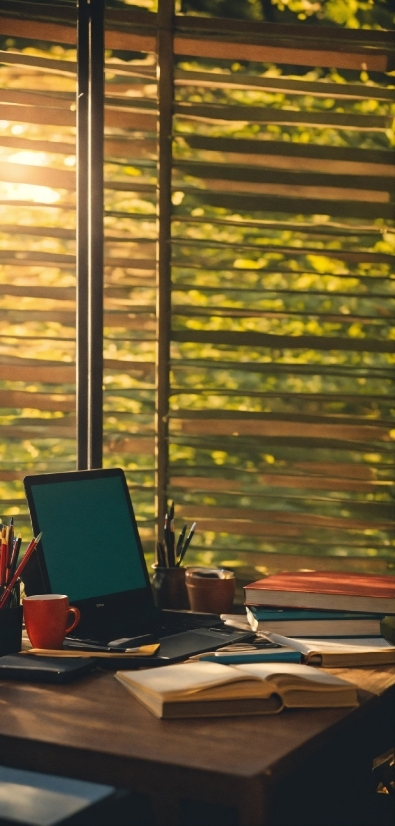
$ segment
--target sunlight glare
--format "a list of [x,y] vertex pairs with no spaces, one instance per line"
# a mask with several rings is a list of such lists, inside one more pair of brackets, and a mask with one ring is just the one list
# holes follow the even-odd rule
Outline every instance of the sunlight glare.
[[44,165],[46,163],[47,157],[46,153],[42,152],[25,151],[21,151],[9,156],[8,161],[13,163],[17,163],[40,166]]
[[0,182],[0,199],[5,200],[19,200],[50,204],[59,201],[60,197],[59,193],[48,187],[35,185]]

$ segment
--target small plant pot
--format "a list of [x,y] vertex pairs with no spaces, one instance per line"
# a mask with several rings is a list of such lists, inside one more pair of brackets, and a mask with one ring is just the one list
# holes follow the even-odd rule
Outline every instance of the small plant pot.
[[224,613],[230,613],[232,610],[235,592],[235,578],[233,572],[222,569],[193,567],[186,570],[186,582],[191,610],[197,612],[203,612],[219,614]]
[[153,565],[154,572],[152,580],[152,584],[155,604],[159,608],[164,608],[176,610],[189,610],[189,605],[188,594],[185,581],[185,568],[181,567],[175,567],[169,568]]

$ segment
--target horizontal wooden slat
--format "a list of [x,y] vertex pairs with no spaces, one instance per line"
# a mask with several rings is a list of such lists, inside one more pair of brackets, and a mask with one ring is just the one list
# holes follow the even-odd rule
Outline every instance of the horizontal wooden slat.
[[111,454],[115,453],[126,454],[140,454],[153,456],[155,451],[155,441],[154,437],[147,437],[143,436],[139,437],[108,437],[104,435],[103,449],[105,454]]
[[[327,247],[302,246],[296,242],[293,247],[282,244],[259,243],[253,244],[218,241],[214,239],[204,239],[174,235],[173,241],[177,244],[183,244],[185,248],[192,246],[198,247],[229,250],[233,253],[233,250],[253,250],[261,257],[263,252],[268,255],[275,253],[294,258],[312,256],[318,256],[322,259],[334,259],[351,263],[358,263],[362,262],[395,264],[395,255],[391,253],[379,252],[373,252],[369,250],[352,250]],[[348,274],[348,277],[359,277],[358,273],[354,274]],[[267,265],[262,271],[268,272]],[[293,271],[294,276],[301,274]]]
[[[74,110],[52,106],[43,106],[39,108],[35,106],[24,106],[13,104],[0,103],[0,119],[26,123],[75,127],[76,118]],[[157,119],[156,115],[143,112],[125,111],[105,108],[105,125],[111,127],[124,128],[155,132]]]
[[[277,373],[309,375],[337,375],[348,379],[367,378],[389,379],[393,381],[393,374],[392,367],[375,366],[360,364],[342,364],[337,362],[329,363],[322,362],[302,363],[293,360],[277,362],[253,361],[244,361],[240,363],[235,357],[234,350],[232,354],[234,360],[227,360],[219,358],[220,353],[216,353],[215,348],[213,353],[209,356],[199,358],[185,357],[182,362],[178,359],[173,359],[172,366],[173,371],[195,369],[211,371],[247,372],[260,373]],[[195,390],[192,385],[189,390]]]
[[[235,560],[236,557],[239,562],[237,573],[239,579],[245,570],[243,564],[257,567],[247,568],[248,575],[243,578],[245,584],[257,578],[258,574],[279,573],[285,571],[301,571],[305,570],[353,572],[389,575],[393,574],[393,562],[391,556],[381,558],[368,556],[364,557],[356,554],[352,544],[346,543],[350,550],[350,556],[335,556],[327,551],[325,556],[316,554],[316,548],[312,546],[310,556],[305,552],[305,548],[301,548],[298,554],[274,552],[267,553],[260,551],[247,551],[239,549],[236,556],[235,549],[231,547],[218,549],[214,545],[210,550],[213,555],[219,551],[221,564],[224,559]],[[318,546],[321,550],[325,545],[321,538]],[[199,545],[198,550],[203,550]]]
[[306,513],[293,513],[282,511],[246,508],[224,508],[208,506],[181,504],[180,509],[180,515],[184,518],[199,519],[203,518],[233,520],[238,519],[264,523],[270,525],[274,523],[279,523],[289,525],[300,525],[308,527],[340,528],[350,530],[365,530],[373,526],[377,529],[387,530],[394,526],[392,521],[384,521],[358,520],[345,517],[329,517]]
[[[395,166],[391,163],[371,163],[367,162],[314,157],[288,154],[267,154],[259,153],[253,154],[253,145],[250,153],[228,152],[221,152],[217,150],[200,150],[202,157],[194,163],[203,163],[208,160],[214,163],[214,158],[218,155],[218,164],[226,164],[228,169],[239,166],[241,162],[246,165],[253,166],[255,170],[288,170],[292,173],[312,172],[338,176],[349,175],[361,180],[368,176],[369,180],[364,181],[364,188],[373,185],[370,178],[385,177],[395,178]],[[387,186],[391,182],[387,180]]]
[[[138,138],[134,136],[129,139],[113,137],[104,140],[104,145],[106,156],[126,157],[128,160],[139,158],[156,158],[156,144],[154,140]],[[71,156],[74,155],[76,150],[75,143],[69,142],[63,142],[55,140],[42,140],[11,136],[7,135],[0,135],[0,146],[10,147],[54,154],[59,154]]]
[[188,161],[176,160],[173,168],[184,174],[198,178],[214,180],[250,182],[260,182],[264,183],[296,185],[307,187],[312,186],[323,188],[330,186],[343,188],[379,191],[392,191],[395,187],[395,183],[388,176],[376,177],[370,177],[368,185],[359,175],[345,174],[333,174],[328,171],[319,172],[266,169],[263,161],[258,169],[254,166],[217,163],[210,163],[199,161]]
[[[25,360],[19,359],[8,363],[0,362],[0,380],[35,382],[62,384],[75,383],[75,365],[63,363],[52,363],[44,362],[43,365],[39,359],[33,360]],[[104,364],[106,370],[120,372],[131,373],[137,375],[143,376],[148,379],[152,378],[154,374],[154,364],[149,362],[124,361],[112,359],[105,359]],[[15,363],[21,361],[22,363]]]
[[[319,539],[318,530],[317,526],[311,527],[310,531],[308,527],[289,524],[287,523],[254,522],[242,519],[229,519],[225,520],[221,519],[216,519],[214,516],[209,519],[207,518],[199,519],[198,528],[200,532],[208,531],[212,534],[231,534],[241,536],[259,536],[266,540],[273,538],[283,538],[288,541],[299,537],[306,539],[309,534],[313,537]],[[336,532],[332,526],[333,542],[346,539],[349,531],[345,525],[343,529],[337,528]],[[329,529],[323,527],[320,531],[324,532]]]
[[75,411],[76,405],[76,400],[74,395],[68,394],[55,394],[35,392],[28,392],[12,390],[0,390],[0,408],[26,408],[67,412],[71,412]]
[[[57,310],[52,308],[47,310],[39,310],[31,309],[27,310],[7,309],[2,309],[2,320],[4,324],[23,324],[29,322],[38,322],[43,323],[54,322],[75,328],[76,316],[75,311]],[[155,318],[148,316],[145,317],[140,314],[114,311],[104,312],[104,326],[112,328],[124,328],[133,330],[151,330],[155,331],[156,327]]]
[[273,334],[257,333],[250,333],[227,331],[173,330],[171,336],[172,340],[180,342],[213,343],[219,345],[254,346],[286,349],[304,349],[357,351],[389,353],[395,352],[395,341],[383,341],[365,338],[341,338],[337,336],[330,337],[318,336],[278,336]]
[[[332,187],[329,180],[326,186],[309,186],[304,184],[302,174],[299,181],[295,181],[295,177],[290,172],[290,183],[275,183],[247,182],[236,180],[225,180],[221,178],[212,178],[205,185],[205,191],[220,190],[225,194],[230,193],[239,193],[244,196],[249,193],[265,196],[284,197],[297,197],[301,199],[325,199],[327,203],[327,210],[331,212],[331,202],[340,200],[351,202],[355,205],[359,202],[374,204],[389,204],[390,200],[389,193],[367,188],[361,189],[354,189],[343,187],[336,181]],[[174,186],[176,190],[182,189],[191,194],[197,191],[201,191],[197,184],[189,184],[185,185],[181,182],[174,181]],[[391,188],[391,179],[390,177],[387,188]],[[369,186],[371,178],[366,184]]]
[[17,364],[13,363],[9,364],[0,363],[0,378],[1,380],[66,384],[75,382],[75,367],[68,364],[60,363],[54,363],[53,366],[46,364],[41,365],[39,360],[37,359],[35,364],[25,364],[21,358],[21,363]]
[[317,411],[313,413],[295,412],[283,412],[253,411],[228,409],[220,410],[201,408],[180,408],[171,414],[171,418],[182,420],[215,420],[220,421],[229,420],[233,422],[237,419],[240,424],[244,421],[255,423],[260,421],[277,423],[296,422],[301,422],[315,424],[332,424],[349,426],[372,425],[382,428],[392,427],[393,421],[391,415],[387,416],[383,413],[381,418],[377,417],[373,420],[366,420],[366,417],[356,414],[342,414],[338,412],[331,414],[323,414]]
[[[0,16],[0,33],[9,37],[11,36],[19,38],[46,41],[52,43],[64,43],[70,45],[76,45],[76,26],[59,24],[41,21],[20,19],[9,17]],[[105,45],[107,49],[117,50],[151,52],[156,52],[156,37],[149,34],[106,30],[105,35]]]
[[231,74],[227,72],[211,72],[176,69],[174,75],[175,86],[198,86],[203,88],[246,89],[281,92],[298,95],[306,95],[325,98],[332,97],[336,99],[358,99],[395,100],[395,89],[385,88],[378,86],[349,83],[345,84],[333,83],[326,81],[313,81],[309,79],[296,80],[287,78],[283,76],[271,77],[248,74]]
[[307,125],[313,127],[339,128],[375,131],[382,131],[391,127],[392,121],[392,116],[362,115],[351,113],[338,113],[331,110],[323,112],[308,112],[301,110],[296,111],[271,107],[233,106],[228,106],[216,104],[184,103],[175,103],[173,108],[176,115],[187,118],[195,118],[206,121],[228,121],[293,125]]
[[76,45],[76,25],[64,25],[31,19],[25,20],[21,18],[13,17],[7,17],[0,15],[0,32],[3,36],[46,41],[53,43],[64,43],[70,45]]
[[[40,265],[45,266],[65,266],[71,268],[75,266],[75,256],[67,254],[40,252],[33,251],[3,250],[0,253],[0,264],[13,264],[18,266],[36,266]],[[112,267],[121,267],[133,269],[148,270],[155,269],[155,261],[151,259],[147,258],[142,259],[131,256],[131,258],[110,256],[105,256],[105,266],[109,268]]]
[[[353,218],[374,219],[381,218],[395,220],[395,204],[375,203],[348,201],[322,200],[310,198],[303,198],[302,204],[300,198],[283,197],[279,195],[263,195],[239,192],[235,193],[215,192],[195,188],[188,196],[196,204],[201,203],[216,207],[240,211],[279,212],[308,215],[322,215],[339,216]],[[174,212],[184,212],[191,209],[185,198],[182,205],[175,208]]]
[[277,23],[265,21],[237,19],[214,17],[176,15],[174,19],[176,30],[180,32],[197,33],[207,39],[211,37],[233,39],[231,35],[252,40],[256,37],[260,39],[264,38],[275,43],[286,41],[308,43],[312,41],[315,46],[323,41],[340,44],[344,47],[357,44],[377,47],[388,46],[392,48],[393,44],[393,30],[359,28],[355,29],[338,26],[309,23],[309,26],[292,23],[288,24],[283,22]]
[[337,312],[335,307],[331,310],[322,311],[318,309],[308,309],[304,311],[291,308],[298,305],[296,290],[295,292],[295,305],[287,306],[288,302],[278,310],[233,309],[214,305],[197,309],[194,305],[183,305],[173,304],[173,319],[178,316],[184,319],[202,318],[204,319],[223,318],[235,320],[257,319],[255,320],[268,319],[278,320],[283,319],[316,319],[323,323],[335,323],[347,326],[355,322],[370,326],[374,323],[378,333],[380,329],[387,328],[391,323],[391,318],[395,318],[395,314],[391,314],[385,303],[382,307],[376,305],[376,315],[370,315],[356,312],[345,315]]
[[337,51],[333,49],[306,48],[296,43],[291,47],[252,43],[242,43],[237,40],[225,41],[216,40],[214,45],[210,38],[200,39],[176,35],[174,39],[174,54],[211,58],[215,55],[216,59],[251,61],[255,62],[298,65],[329,68],[363,70],[377,72],[386,72],[392,64],[385,53],[371,53],[374,51]]
[[[316,491],[320,490],[352,492],[368,493],[377,493],[380,488],[386,488],[391,484],[390,480],[384,484],[374,481],[331,478],[300,476],[295,475],[257,474],[254,478],[254,486],[290,488],[294,488],[301,491],[311,489]],[[234,480],[195,476],[197,477],[175,477],[170,479],[172,487],[190,491],[202,491],[221,494],[226,493],[232,490],[235,494],[238,490],[242,494],[247,492],[248,485]],[[292,513],[282,512],[282,519],[292,518]]]
[[75,112],[67,109],[53,106],[47,106],[40,108],[33,106],[24,106],[9,104],[0,104],[0,118],[3,120],[35,124],[40,124],[75,127]]
[[31,441],[45,439],[76,439],[76,424],[75,420],[69,424],[67,423],[63,424],[56,420],[56,424],[49,420],[45,423],[43,419],[43,424],[39,426],[35,424],[32,425],[28,423],[24,426],[20,425],[16,425],[0,426],[0,439],[10,439],[23,440],[28,439]]
[[283,421],[280,414],[277,421],[267,421],[235,419],[231,420],[216,420],[209,417],[205,420],[183,420],[172,418],[173,426],[177,432],[194,435],[242,436],[271,437],[292,437],[334,439],[356,441],[390,441],[389,428],[376,425],[368,425],[323,424],[308,422],[295,422]]
[[[27,164],[7,162],[0,162],[0,180],[15,183],[25,183],[69,190],[75,190],[75,172],[45,167],[33,166]],[[1,116],[1,106],[0,108],[0,118]]]
[[263,140],[248,138],[214,137],[203,135],[180,132],[174,137],[180,137],[192,148],[237,153],[244,155],[251,153],[267,155],[276,155],[290,157],[324,159],[322,160],[355,161],[391,165],[395,164],[395,153],[392,148],[384,149],[375,149],[344,146],[337,146],[313,143],[306,144],[297,142],[269,140]]

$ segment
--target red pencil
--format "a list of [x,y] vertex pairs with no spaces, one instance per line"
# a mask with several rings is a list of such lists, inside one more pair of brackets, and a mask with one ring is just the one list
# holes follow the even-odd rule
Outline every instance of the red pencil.
[[8,542],[9,528],[4,526],[2,530],[1,539],[1,550],[0,573],[0,585],[5,587],[6,583],[6,575],[8,560]]
[[31,555],[42,537],[42,532],[37,537],[32,540],[29,545],[22,560],[10,581],[2,596],[0,600],[0,609],[2,609],[7,601],[13,588],[21,574]]

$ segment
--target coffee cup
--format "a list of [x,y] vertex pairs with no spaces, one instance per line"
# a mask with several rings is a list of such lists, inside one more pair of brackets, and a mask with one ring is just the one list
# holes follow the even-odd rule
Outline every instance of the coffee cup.
[[204,567],[190,567],[186,569],[186,582],[191,610],[197,612],[215,613],[218,614],[231,612],[235,593],[235,577],[233,572],[225,569],[217,568],[205,568]]
[[[31,643],[34,648],[53,649],[61,649],[66,635],[70,633],[78,624],[80,617],[80,612],[78,608],[69,605],[68,596],[58,594],[41,594],[29,596],[23,599],[23,610],[26,630]],[[75,617],[70,622],[70,613]]]

